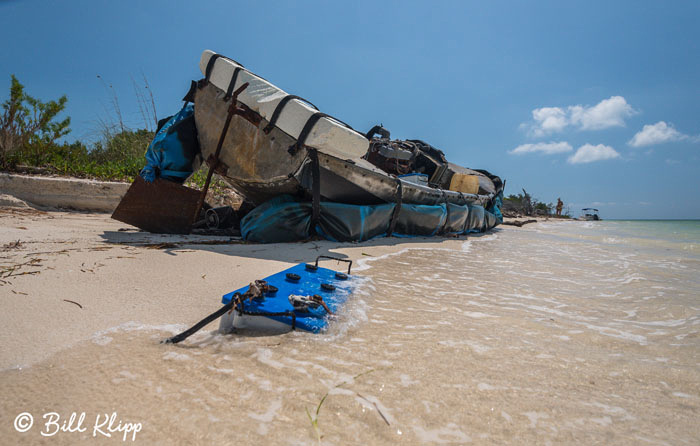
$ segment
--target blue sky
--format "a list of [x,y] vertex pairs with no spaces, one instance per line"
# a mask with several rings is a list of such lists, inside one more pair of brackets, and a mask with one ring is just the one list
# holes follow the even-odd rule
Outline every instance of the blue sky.
[[700,1],[650,2],[646,1],[424,2],[212,2],[62,1],[0,0],[0,79],[4,84],[0,98],[6,100],[11,74],[15,74],[31,94],[45,100],[68,95],[67,114],[73,119],[71,139],[91,139],[98,133],[100,121],[115,119],[110,107],[110,95],[97,75],[115,88],[126,123],[135,128],[143,125],[132,81],[147,78],[153,92],[159,119],[177,111],[190,80],[202,77],[197,66],[202,51],[208,48],[233,58],[290,93],[302,96],[361,131],[383,122],[395,138],[420,138],[442,149],[452,162],[475,168],[485,168],[507,180],[507,193],[517,193],[523,187],[542,201],[553,202],[560,196],[577,216],[581,207],[599,207],[604,218],[700,218]]

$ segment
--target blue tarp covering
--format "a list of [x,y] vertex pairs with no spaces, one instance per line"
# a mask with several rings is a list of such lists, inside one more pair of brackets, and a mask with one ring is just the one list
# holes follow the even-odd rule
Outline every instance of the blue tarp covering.
[[316,229],[318,233],[328,239],[336,241],[365,241],[380,236],[385,236],[389,228],[390,219],[394,209],[394,204],[387,204],[362,206],[330,202],[322,202],[320,220]]
[[295,201],[291,196],[283,195],[268,201],[257,207],[247,214],[241,221],[241,235],[244,240],[262,243],[268,243],[287,242],[303,240],[309,237],[312,209],[311,203]]
[[428,205],[407,204],[403,204],[400,209],[399,215],[395,227],[394,235],[402,237],[421,236],[434,236],[439,232],[445,222],[447,214],[444,204],[432,206]]
[[484,215],[485,211],[483,207],[478,205],[469,205],[469,214],[467,223],[465,228],[467,233],[472,232],[481,232],[484,228]]
[[468,206],[458,205],[447,203],[448,211],[447,222],[444,228],[444,233],[456,235],[463,234],[465,231],[465,227],[468,220],[469,210]]
[[[393,233],[388,235],[389,226],[396,204],[386,204],[362,206],[330,202],[321,202],[320,207],[320,215],[318,224],[314,229],[316,233],[327,239],[335,241],[364,241],[377,237],[391,235],[402,237],[431,236],[442,234],[463,234],[471,232],[479,232],[490,229],[498,224],[496,213],[485,211],[482,206],[462,206],[453,204],[429,205],[402,204]],[[289,196],[279,196],[255,208],[241,220],[241,237],[248,241],[263,243],[287,242],[304,240],[313,234],[311,226],[312,204],[308,202],[300,202]]]
[[498,224],[503,224],[503,217],[500,209],[501,209],[503,201],[503,191],[501,191],[494,199],[491,205],[486,211],[493,213],[497,220]]
[[175,115],[168,119],[166,123],[159,129],[145,154],[147,164],[140,172],[141,177],[148,182],[154,181],[157,177],[181,183],[193,173],[193,162],[199,151],[194,116],[194,108],[192,104],[187,104]]
[[486,211],[484,213],[484,223],[482,229],[482,231],[486,231],[496,226],[497,224],[496,216],[493,213]]

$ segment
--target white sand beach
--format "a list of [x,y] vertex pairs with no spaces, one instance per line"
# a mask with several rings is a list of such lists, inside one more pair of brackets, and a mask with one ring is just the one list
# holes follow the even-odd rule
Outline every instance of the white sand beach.
[[[12,444],[75,444],[129,440],[141,444],[218,444],[230,442],[281,444],[564,444],[692,444],[700,434],[695,420],[700,409],[700,353],[697,300],[698,247],[692,236],[674,236],[678,228],[652,230],[672,235],[665,238],[638,237],[649,232],[648,224],[542,221],[519,228],[503,226],[489,233],[451,239],[378,239],[362,244],[342,244],[324,241],[269,245],[244,244],[219,237],[155,235],[141,232],[99,214],[36,211],[6,207],[0,212],[3,279],[0,292],[4,305],[0,323],[2,393],[0,435]],[[351,259],[362,283],[327,332],[316,335],[297,331],[276,335],[248,333],[218,334],[215,322],[179,345],[162,345],[162,340],[186,328],[220,307],[221,295],[297,263],[327,254]],[[104,431],[107,418],[114,413],[114,431]],[[15,426],[27,427],[27,412],[35,423],[22,433]],[[332,261],[322,265],[342,269]]]
[[[0,234],[0,260],[6,274],[0,290],[5,303],[0,322],[0,340],[3,346],[0,362],[1,369],[30,365],[80,341],[88,339],[96,332],[131,322],[147,325],[162,325],[194,322],[217,308],[222,294],[301,262],[310,262],[320,255],[337,256],[355,261],[397,252],[417,243],[427,247],[450,243],[449,239],[407,239],[385,238],[362,244],[341,244],[324,241],[265,245],[231,241],[229,237],[160,235],[147,233],[109,218],[110,214],[50,211],[7,207],[0,209],[3,230]],[[334,265],[333,261],[321,261],[321,265]]]

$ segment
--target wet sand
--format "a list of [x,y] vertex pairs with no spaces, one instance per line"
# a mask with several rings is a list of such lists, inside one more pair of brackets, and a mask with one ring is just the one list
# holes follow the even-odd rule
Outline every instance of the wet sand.
[[[164,249],[147,248],[144,243],[163,243],[161,237],[117,229],[124,226],[96,215],[50,214],[2,217],[17,230],[3,245],[24,233],[22,245],[2,252],[15,262],[50,250],[37,274],[12,277],[0,290],[9,310],[2,317],[3,364],[2,389],[0,436],[18,444],[66,444],[122,441],[124,428],[140,425],[140,432],[127,434],[140,444],[395,444],[694,444],[700,436],[697,420],[700,409],[700,319],[697,245],[691,243],[654,245],[620,236],[583,222],[544,222],[461,239],[381,239],[369,244],[341,245],[325,242],[284,245],[179,245]],[[257,278],[328,252],[355,260],[355,272],[363,277],[355,295],[327,333],[316,335],[294,332],[269,337],[255,333],[217,334],[215,323],[179,346],[158,343],[218,307],[220,295]],[[41,437],[47,412],[56,412],[64,422],[73,412],[86,414],[85,432],[60,432],[50,437]],[[19,412],[33,413],[35,426],[21,435],[12,426]],[[111,439],[92,429],[111,413],[117,413]],[[59,248],[73,239],[75,250],[59,254]],[[26,302],[51,309],[45,315]],[[61,299],[82,303],[82,309]]]
[[[448,241],[440,239],[424,239],[409,241],[405,239],[382,239],[362,244],[341,244],[323,241],[318,242],[262,245],[232,241],[230,237],[157,235],[142,232],[102,214],[66,212],[45,212],[32,209],[2,208],[0,212],[0,266],[3,272],[0,293],[3,299],[3,311],[0,315],[0,338],[3,348],[0,358],[0,369],[30,365],[82,340],[88,339],[96,332],[131,322],[150,325],[192,323],[219,307],[221,295],[298,263],[314,261],[318,255],[328,255],[356,260],[398,251],[414,242],[428,246],[437,246]],[[321,261],[321,265],[332,265],[337,262]]]

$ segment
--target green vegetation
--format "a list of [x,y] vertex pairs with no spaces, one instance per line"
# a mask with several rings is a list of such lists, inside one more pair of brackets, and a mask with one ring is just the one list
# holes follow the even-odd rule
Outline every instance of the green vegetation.
[[[100,139],[88,144],[78,141],[71,143],[56,141],[69,133],[70,117],[59,121],[55,117],[66,108],[67,99],[64,95],[56,101],[43,102],[26,94],[24,86],[13,75],[9,99],[2,104],[3,113],[0,117],[0,170],[22,173],[61,175],[93,179],[131,182],[146,164],[145,153],[155,134],[156,115],[154,101],[146,79],[141,92],[134,81],[134,88],[145,128],[134,130],[128,129],[123,122],[118,99],[112,86],[107,84],[98,76],[110,96],[110,104],[115,116],[110,122],[101,122]],[[214,202],[237,201],[235,195],[224,181],[215,175],[210,187],[210,194]],[[207,173],[206,168],[201,168],[187,181],[186,187],[203,188]]]
[[57,143],[59,139],[69,133],[70,118],[58,120],[57,115],[64,110],[67,100],[65,95],[54,101],[43,102],[27,94],[23,86],[13,74],[11,79],[10,96],[2,105],[2,114],[0,118],[0,169],[8,171],[65,175],[106,180],[122,180],[131,181],[145,165],[144,154],[155,133],[147,129],[134,130],[126,129],[121,121],[117,131],[112,130],[117,126],[103,125],[102,135],[100,139],[89,146],[79,141],[71,143]]
[[[23,86],[13,74],[11,77],[10,96],[2,105],[2,115],[0,115],[0,162],[4,165],[9,157],[20,150],[31,148],[35,149],[42,145],[52,144],[61,137],[69,133],[70,117],[58,122],[55,117],[65,108],[67,100],[66,95],[62,96],[56,101],[43,102],[27,94]],[[37,154],[32,151],[28,154],[35,158]]]
[[[503,215],[508,217],[527,216],[550,216],[554,217],[555,205],[552,203],[547,203],[541,202],[522,189],[523,194],[512,194],[504,198],[502,209]],[[572,218],[567,207],[559,218]]]
[[3,170],[31,173],[64,175],[105,180],[120,180],[131,181],[145,165],[144,153],[154,134],[145,130],[125,130],[106,139],[95,143],[90,148],[81,142],[57,144],[53,143],[34,143],[26,144],[8,155],[1,166]]

